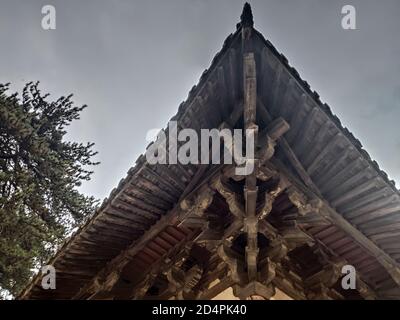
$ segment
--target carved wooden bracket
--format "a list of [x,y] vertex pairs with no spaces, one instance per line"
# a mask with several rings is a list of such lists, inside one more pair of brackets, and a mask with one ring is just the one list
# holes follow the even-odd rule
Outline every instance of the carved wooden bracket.
[[258,157],[260,160],[260,166],[267,162],[274,154],[277,141],[282,135],[288,131],[290,127],[288,123],[281,117],[279,117],[270,123],[266,129],[260,133],[260,138],[258,142],[261,148],[258,153]]
[[190,269],[188,271],[185,275],[185,280],[183,288],[183,292],[187,294],[191,293],[192,289],[198,284],[203,274],[203,267],[199,265],[196,264]]
[[273,203],[278,196],[290,185],[289,181],[283,176],[279,174],[279,180],[277,185],[273,190],[265,192],[265,197],[264,195],[265,201],[263,206],[256,215],[259,217],[259,220],[262,220],[268,216],[272,209],[272,207]]
[[262,260],[264,261],[260,261],[259,266],[259,270],[258,280],[261,282],[265,285],[269,285],[274,279],[276,275],[276,268],[277,264],[274,262],[268,257],[264,259]]
[[267,254],[270,259],[275,262],[279,262],[286,256],[288,252],[288,248],[286,242],[281,238],[275,238],[274,240],[270,241],[270,245],[267,249]]
[[279,229],[279,231],[283,239],[285,239],[287,246],[289,250],[290,251],[297,247],[301,246],[305,244],[311,245],[316,241],[304,231],[297,225],[296,221],[292,221],[294,222],[291,224],[286,225],[283,227]]
[[242,287],[238,285],[234,285],[233,288],[233,292],[235,296],[242,300],[250,298],[254,296],[259,297],[261,297],[266,300],[270,299],[274,294],[275,296],[275,290],[274,286],[270,285],[264,285],[264,284],[257,281],[253,281]]
[[312,290],[306,292],[307,299],[312,300],[332,300],[332,299],[329,294],[330,289],[328,288],[324,285],[319,283]]
[[185,199],[181,201],[180,206],[181,211],[179,215],[179,220],[184,224],[188,224],[191,218],[194,222],[198,217],[200,222],[202,220],[205,210],[211,205],[215,192],[206,184],[196,195],[190,198]]
[[241,203],[238,201],[236,193],[226,186],[222,181],[222,180],[221,176],[217,178],[212,182],[211,187],[216,191],[224,198],[228,205],[231,213],[236,217],[239,218],[243,218],[244,214],[244,209]]
[[152,271],[148,273],[140,283],[134,287],[139,289],[134,290],[131,299],[136,300],[142,299],[153,284],[156,279],[159,273],[154,270],[152,270]]
[[[356,284],[356,288],[360,295],[366,300],[373,300],[377,299],[377,297],[375,293],[366,283],[362,281],[358,275],[357,274]],[[400,297],[397,297],[397,299],[400,299]]]
[[235,283],[244,283],[247,279],[245,271],[244,262],[242,258],[235,252],[234,251],[223,244],[218,248],[217,252],[221,259],[228,265],[230,276]]
[[175,297],[179,300],[190,298],[195,296],[191,290],[197,285],[201,278],[203,273],[203,267],[197,264],[192,267],[186,272],[176,266],[168,270],[166,273],[167,278],[169,282],[169,290],[174,293]]
[[287,191],[288,197],[292,203],[296,206],[301,216],[304,216],[312,212],[317,212],[318,214],[320,210],[323,206],[323,202],[319,199],[314,199],[308,200],[306,196],[299,191],[294,188],[295,187],[290,187]]

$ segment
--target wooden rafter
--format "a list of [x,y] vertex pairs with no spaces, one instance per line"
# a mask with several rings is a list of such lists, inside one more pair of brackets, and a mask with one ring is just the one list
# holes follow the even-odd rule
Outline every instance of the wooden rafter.
[[377,261],[382,265],[397,284],[400,285],[400,267],[398,263],[385,252],[352,225],[333,208],[330,205],[326,200],[308,188],[289,172],[276,158],[274,161],[274,165],[289,178],[292,183],[311,199],[314,199],[319,201],[321,205],[319,212],[325,218],[329,219],[332,223],[338,227],[351,237],[363,248],[373,256],[376,257]]

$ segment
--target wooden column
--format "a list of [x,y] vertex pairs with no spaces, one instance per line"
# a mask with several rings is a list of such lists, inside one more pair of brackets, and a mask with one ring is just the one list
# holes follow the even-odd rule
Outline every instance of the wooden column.
[[[244,123],[246,142],[250,134],[254,134],[254,141],[257,142],[258,128],[256,121],[257,80],[256,78],[256,65],[254,55],[251,46],[251,39],[253,27],[252,15],[250,6],[246,3],[241,17],[242,31],[243,65]],[[257,241],[257,234],[258,232],[256,212],[257,189],[257,169],[258,165],[256,159],[247,159],[245,164],[253,166],[253,172],[246,176],[244,192],[245,200],[245,208],[244,229],[247,234],[246,259],[249,281],[256,281],[257,273],[257,257],[259,251]],[[255,154],[255,144],[253,150]]]

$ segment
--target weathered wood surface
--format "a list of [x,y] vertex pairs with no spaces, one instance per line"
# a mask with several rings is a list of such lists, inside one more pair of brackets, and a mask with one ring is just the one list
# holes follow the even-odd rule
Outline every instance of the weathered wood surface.
[[[335,288],[333,283],[337,276],[337,270],[317,266],[314,275],[303,275],[316,258],[327,255],[332,259],[340,258],[356,267],[359,272],[356,296],[360,298],[382,297],[399,298],[400,224],[400,195],[394,185],[372,160],[356,138],[344,127],[330,109],[288,63],[287,59],[256,31],[247,12],[245,26],[240,25],[235,33],[229,36],[208,70],[204,72],[198,85],[192,89],[172,120],[178,120],[178,128],[253,128],[257,130],[262,148],[253,161],[258,164],[256,172],[245,179],[243,195],[229,188],[232,183],[243,184],[243,179],[232,174],[232,170],[223,166],[169,165],[149,166],[142,155],[92,218],[58,252],[50,262],[59,272],[56,292],[45,291],[40,288],[40,275],[19,295],[22,299],[90,297],[124,297],[119,280],[121,276],[130,277],[129,270],[145,270],[146,276],[139,279],[134,278],[129,293],[137,298],[146,298],[151,287],[166,282],[164,278],[151,272],[152,267],[173,253],[186,241],[195,243],[211,250],[225,246],[237,251],[237,240],[244,229],[247,233],[246,281],[252,284],[239,283],[242,275],[232,280],[232,268],[214,267],[222,263],[221,257],[217,256],[202,266],[205,274],[193,271],[186,284],[180,284],[180,298],[188,286],[201,297],[210,297],[234,282],[242,299],[247,294],[263,295],[267,299],[274,285],[296,299],[317,298],[350,298],[350,295]],[[202,188],[221,172],[224,178],[209,186],[213,191],[208,198]],[[204,192],[205,205],[193,202],[192,196]],[[326,253],[309,250],[317,243],[323,243]],[[222,277],[221,284],[209,288],[210,281],[216,277]],[[271,242],[267,247],[259,240],[260,234]],[[172,295],[168,290],[157,296],[165,298]],[[332,281],[316,281],[318,274]],[[303,262],[303,270],[296,267],[296,260]],[[271,186],[275,180],[283,184]],[[179,227],[179,219],[186,222]],[[264,281],[263,289],[257,284]]]

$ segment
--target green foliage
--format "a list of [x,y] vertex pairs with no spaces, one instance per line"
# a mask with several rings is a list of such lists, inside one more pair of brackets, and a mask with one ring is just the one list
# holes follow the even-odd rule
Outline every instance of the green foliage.
[[20,100],[17,94],[8,94],[8,85],[0,85],[0,287],[15,295],[24,287],[32,274],[32,270],[47,261],[56,248],[73,228],[80,224],[93,212],[96,201],[79,193],[77,189],[83,180],[89,180],[92,172],[86,169],[98,163],[91,161],[96,152],[92,151],[93,143],[84,144],[66,141],[64,137],[68,126],[72,121],[79,119],[79,114],[86,106],[76,107],[71,100],[71,95],[52,102],[47,101],[48,95],[42,95],[38,88],[38,83],[28,83],[24,88]]

